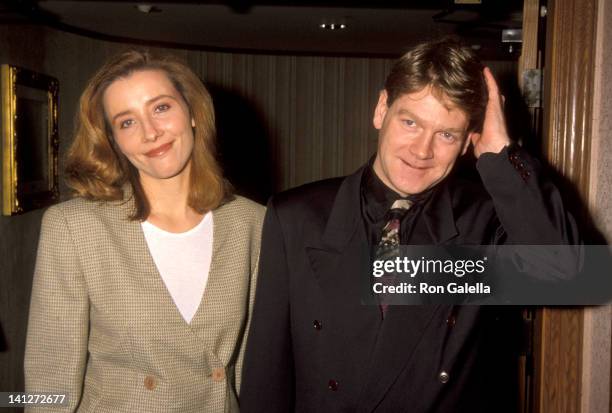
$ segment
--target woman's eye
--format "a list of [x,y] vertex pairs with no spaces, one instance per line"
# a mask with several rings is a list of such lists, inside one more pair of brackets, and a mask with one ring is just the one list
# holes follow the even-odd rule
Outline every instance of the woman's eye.
[[120,123],[120,128],[123,129],[127,128],[133,125],[134,121],[131,119],[127,119],[129,120],[125,120]]
[[171,107],[167,104],[160,104],[155,107],[155,111],[158,112],[162,112],[166,111]]

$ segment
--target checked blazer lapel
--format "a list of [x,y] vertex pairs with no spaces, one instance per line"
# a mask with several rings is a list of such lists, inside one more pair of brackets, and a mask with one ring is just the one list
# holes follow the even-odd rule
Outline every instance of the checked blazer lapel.
[[163,315],[176,323],[183,320],[170,295],[159,273],[149,250],[139,221],[135,221],[128,218],[133,211],[135,203],[130,190],[127,186],[124,190],[126,194],[124,201],[117,201],[100,207],[105,209],[105,216],[107,220],[107,225],[118,246],[117,251],[120,258],[120,266],[124,268],[133,281],[131,294],[145,306],[144,308],[151,308],[147,315],[134,315],[141,317],[155,317]]
[[[233,274],[246,272],[235,269],[239,267],[249,267],[251,263],[236,259],[231,230],[236,217],[233,208],[223,206],[213,211],[213,245],[212,260],[207,283],[199,306],[190,324],[183,319],[163,281],[148,248],[140,223],[127,219],[135,204],[127,191],[126,200],[107,207],[108,223],[116,237],[120,246],[117,250],[121,256],[121,266],[127,268],[127,273],[134,281],[130,283],[131,295],[142,304],[137,308],[149,308],[145,313],[132,314],[132,318],[145,321],[137,324],[140,327],[158,325],[161,319],[172,329],[174,338],[194,354],[200,354],[203,348],[227,362],[232,356],[233,348],[219,348],[222,341],[214,338],[238,335],[245,309],[238,306],[227,306],[228,299],[243,295],[248,281],[247,276],[237,280]],[[151,331],[142,330],[141,336],[146,337]],[[247,299],[241,300],[246,307]]]
[[[235,274],[239,273],[234,267],[244,265],[248,267],[251,263],[237,262],[236,250],[230,229],[236,221],[236,216],[223,206],[213,211],[213,245],[212,260],[207,283],[200,306],[191,323],[191,327],[213,352],[217,353],[221,350],[216,347],[215,337],[223,336],[228,334],[233,335],[238,334],[237,327],[241,324],[234,319],[244,313],[245,308],[235,308],[227,305],[227,297],[241,295],[241,291],[246,291],[247,276],[237,281]],[[234,320],[233,324],[227,320]],[[246,306],[246,296],[244,301]]]

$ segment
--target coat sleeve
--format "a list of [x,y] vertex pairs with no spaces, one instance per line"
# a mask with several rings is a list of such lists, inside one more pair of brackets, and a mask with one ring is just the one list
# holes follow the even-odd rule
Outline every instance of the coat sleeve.
[[564,206],[559,190],[542,170],[541,164],[515,143],[498,154],[485,153],[478,160],[477,167],[487,191],[492,198],[497,214],[506,236],[505,242],[512,244],[517,243],[539,245],[568,244],[578,244],[580,240],[575,222]]
[[[88,328],[89,320],[89,304],[86,286],[66,220],[60,207],[52,207],[44,213],[34,275],[28,324],[24,365],[25,369],[25,391],[35,393],[43,392],[66,395],[68,402],[67,406],[40,410],[70,412],[75,411],[80,403],[87,357]],[[39,409],[33,408],[26,411],[35,411]]]
[[294,371],[290,325],[290,283],[285,240],[276,210],[271,200],[264,220],[259,273],[252,321],[248,335],[240,397],[240,409],[242,413],[261,412],[272,413],[276,412],[285,413],[293,411],[294,397]]
[[504,257],[509,256],[515,266],[523,272],[535,275],[535,278],[548,281],[567,280],[574,278],[579,272],[584,250],[576,222],[565,207],[558,189],[542,170],[541,164],[515,143],[498,154],[485,153],[478,159],[477,168],[487,191],[491,197],[501,226],[498,230],[495,244],[513,245],[502,252]]

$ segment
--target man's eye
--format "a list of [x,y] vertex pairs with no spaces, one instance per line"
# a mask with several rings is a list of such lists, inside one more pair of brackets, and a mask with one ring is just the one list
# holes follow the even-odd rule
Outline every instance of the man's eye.
[[131,119],[127,119],[129,120],[125,120],[120,123],[120,129],[124,129],[129,127],[133,125],[134,123],[135,122]]
[[455,139],[455,136],[452,134],[448,132],[440,132],[441,136],[446,140],[447,140],[451,141]]
[[403,120],[403,121],[406,126],[412,127],[416,125],[416,124],[413,120],[407,119]]
[[170,107],[168,104],[160,104],[155,107],[155,112],[163,112],[167,111]]

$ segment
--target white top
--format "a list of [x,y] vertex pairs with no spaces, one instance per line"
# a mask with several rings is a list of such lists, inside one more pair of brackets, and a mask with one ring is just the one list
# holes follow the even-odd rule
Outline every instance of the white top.
[[207,282],[212,258],[213,238],[213,217],[211,211],[203,217],[200,223],[193,228],[183,233],[171,233],[163,230],[146,221],[141,224],[150,252],[158,270],[174,302],[185,321],[190,323],[200,304]]

